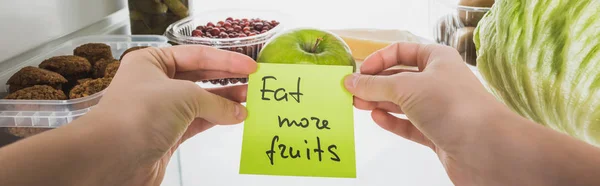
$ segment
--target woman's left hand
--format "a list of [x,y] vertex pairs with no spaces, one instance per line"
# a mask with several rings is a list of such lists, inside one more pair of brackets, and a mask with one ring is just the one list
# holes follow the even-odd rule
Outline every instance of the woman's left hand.
[[246,109],[240,102],[245,102],[247,85],[207,89],[202,88],[194,82],[202,80],[226,78],[244,78],[256,70],[256,62],[251,58],[245,55],[204,46],[176,46],[165,48],[148,48],[132,52],[126,55],[122,61],[119,70],[98,106],[89,117],[107,116],[121,119],[117,122],[105,123],[97,123],[93,125],[108,125],[99,129],[110,129],[122,131],[130,136],[118,142],[130,145],[123,145],[125,154],[131,153],[130,161],[138,163],[129,168],[136,173],[127,180],[128,185],[160,185],[166,167],[172,154],[181,143],[193,136],[218,124],[233,124],[240,123],[246,118]]

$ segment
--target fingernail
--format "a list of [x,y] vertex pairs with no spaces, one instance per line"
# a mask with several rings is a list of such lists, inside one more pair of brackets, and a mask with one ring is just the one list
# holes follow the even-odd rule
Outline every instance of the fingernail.
[[353,73],[351,77],[346,79],[345,82],[346,86],[350,88],[352,88],[356,87],[360,75],[357,73]]

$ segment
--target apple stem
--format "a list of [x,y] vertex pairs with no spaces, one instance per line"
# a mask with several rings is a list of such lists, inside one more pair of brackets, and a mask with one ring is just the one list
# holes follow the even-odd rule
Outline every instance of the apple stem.
[[316,42],[312,48],[311,51],[313,53],[315,53],[318,46],[323,39],[320,37],[318,38],[317,38]]

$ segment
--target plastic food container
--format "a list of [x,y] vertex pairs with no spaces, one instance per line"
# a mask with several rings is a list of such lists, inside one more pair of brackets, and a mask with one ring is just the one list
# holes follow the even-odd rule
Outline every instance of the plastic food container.
[[[282,31],[284,26],[287,22],[287,16],[278,12],[270,11],[233,10],[220,10],[216,11],[211,11],[195,13],[194,16],[186,18],[174,23],[167,28],[165,35],[173,45],[196,44],[205,45],[227,50],[239,52],[237,48],[243,48],[243,53],[255,59],[265,43],[271,38]],[[212,38],[192,37],[192,32],[198,25],[205,25],[209,22],[217,23],[219,21],[223,21],[229,17],[240,19],[245,18],[249,19],[256,18],[267,20],[275,20],[280,22],[280,23],[267,32],[253,36],[238,38]]]
[[[0,147],[17,140],[29,136],[29,134],[17,134],[20,132],[15,132],[15,128],[27,128],[18,130],[24,133],[36,133],[40,131],[52,129],[68,123],[88,112],[101,98],[104,91],[82,98],[67,100],[16,100],[0,99]],[[48,50],[26,61],[9,62],[6,64],[2,63],[2,68],[0,68],[0,98],[5,97],[8,93],[8,87],[6,83],[11,76],[25,66],[37,66],[44,60],[54,56],[63,55],[72,55],[75,48],[86,43],[105,43],[111,47],[113,56],[117,58],[127,49],[134,46],[144,46],[161,47],[170,46],[166,38],[162,36],[138,35],[134,36],[120,35],[109,35],[105,36],[89,36],[77,38],[64,43],[54,48]]]
[[475,46],[473,40],[473,33],[482,18],[490,9],[494,2],[494,0],[430,0],[430,18],[429,22],[433,30],[433,37],[436,43],[442,44],[453,47],[460,53],[464,60],[464,61],[473,66],[476,66],[476,58],[477,58]]

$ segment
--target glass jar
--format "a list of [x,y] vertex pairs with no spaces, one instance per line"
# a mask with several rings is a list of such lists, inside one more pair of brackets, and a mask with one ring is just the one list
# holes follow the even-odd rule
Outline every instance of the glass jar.
[[191,7],[191,0],[128,0],[128,6],[130,17],[131,34],[136,35],[138,34],[163,35],[169,25],[184,18],[188,17],[191,12],[189,7]]
[[477,65],[476,61],[477,57],[476,48],[473,39],[475,29],[483,17],[490,9],[494,2],[494,0],[478,0],[474,1],[468,0],[430,0],[430,21],[429,19],[430,24],[433,29],[433,37],[436,43],[453,47],[460,53],[466,63],[473,66]]

